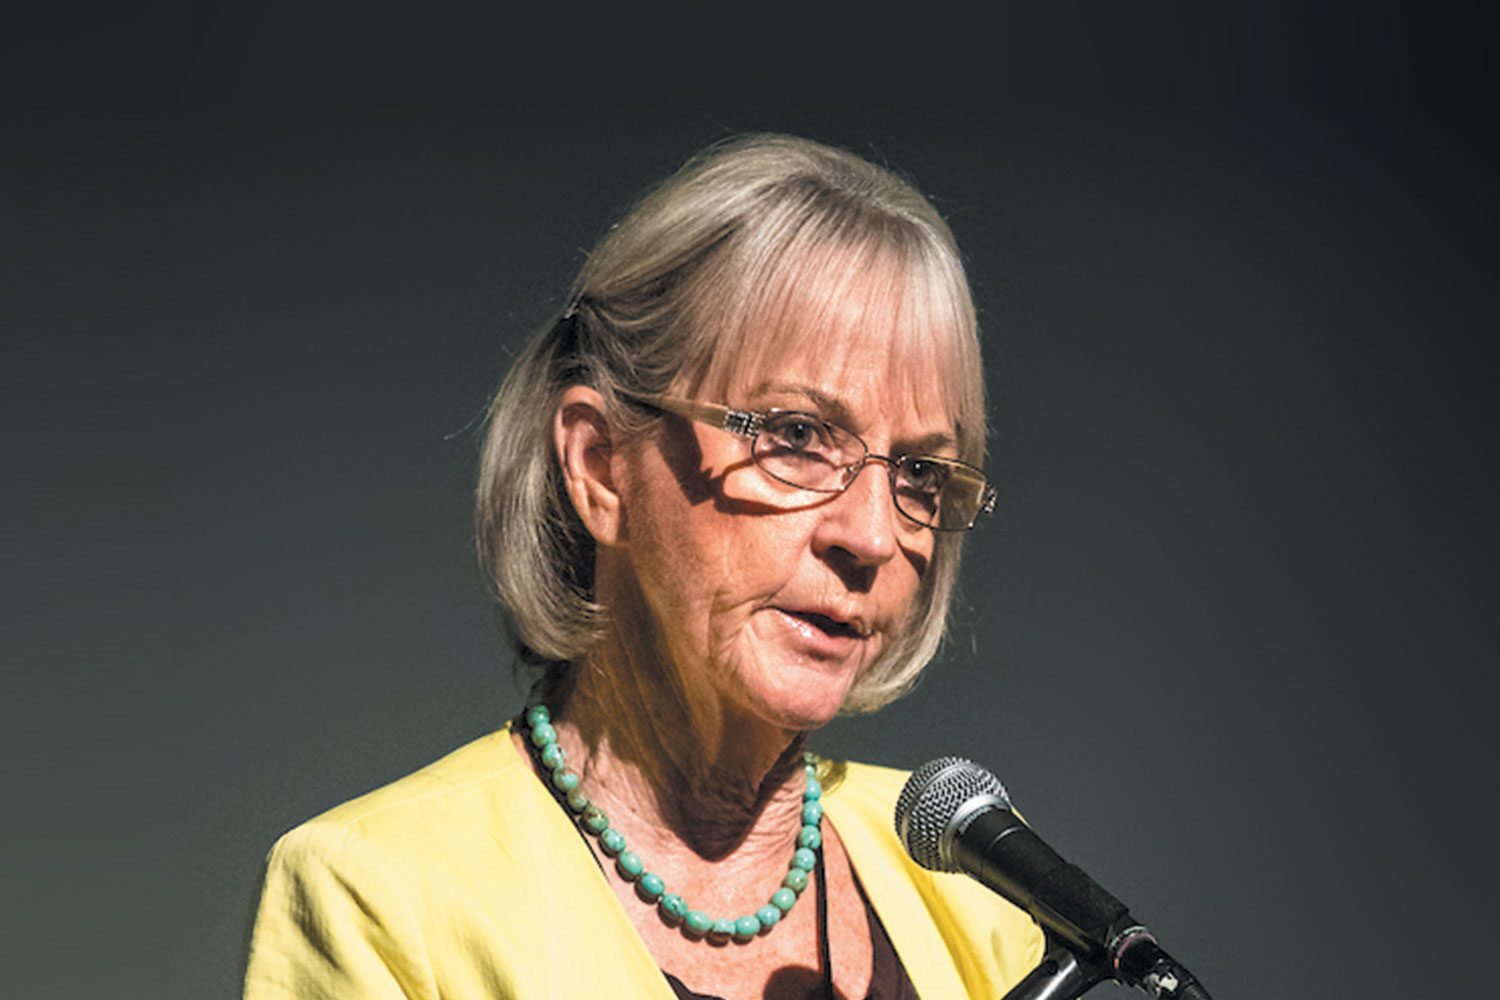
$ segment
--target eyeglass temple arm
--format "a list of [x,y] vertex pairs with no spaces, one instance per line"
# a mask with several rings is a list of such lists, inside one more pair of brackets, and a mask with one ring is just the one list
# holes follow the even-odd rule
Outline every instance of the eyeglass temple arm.
[[651,405],[670,413],[717,427],[741,436],[754,437],[758,431],[763,415],[755,412],[735,409],[721,405],[665,396],[655,396],[642,399]]

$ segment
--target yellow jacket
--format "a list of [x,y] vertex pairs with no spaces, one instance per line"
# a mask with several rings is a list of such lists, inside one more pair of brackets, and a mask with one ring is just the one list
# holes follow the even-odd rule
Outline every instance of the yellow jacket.
[[[503,728],[400,780],[338,807],[282,836],[272,851],[251,944],[244,997],[249,1000],[295,997],[445,1000],[480,998],[676,998],[570,820],[515,749]],[[825,809],[912,982],[923,998],[998,998],[1039,963],[1044,948],[1041,932],[1026,914],[965,877],[927,872],[909,860],[892,830],[891,810],[907,775],[895,770],[850,764],[842,779],[823,794]]]

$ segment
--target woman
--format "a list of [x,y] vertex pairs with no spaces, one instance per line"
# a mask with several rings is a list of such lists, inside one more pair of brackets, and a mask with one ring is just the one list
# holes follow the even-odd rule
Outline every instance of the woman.
[[951,233],[927,201],[893,175],[841,151],[775,135],[724,143],[689,162],[607,235],[578,276],[571,307],[520,358],[493,403],[478,495],[479,541],[522,659],[541,673],[523,718],[412,776],[338,808],[286,835],[273,851],[250,957],[245,996],[420,997],[1000,997],[1041,958],[1042,937],[1025,915],[964,878],[924,872],[905,857],[889,821],[904,774],[806,756],[806,736],[842,711],[872,711],[905,691],[939,645],[964,532],[994,501],[983,472],[984,398],[973,307]]

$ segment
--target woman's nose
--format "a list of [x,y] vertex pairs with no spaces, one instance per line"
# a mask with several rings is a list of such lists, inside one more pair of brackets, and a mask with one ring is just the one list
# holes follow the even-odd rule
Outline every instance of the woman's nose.
[[824,508],[825,516],[820,524],[818,536],[823,546],[840,548],[850,554],[857,565],[874,566],[890,560],[898,553],[897,535],[901,516],[895,508],[885,461],[878,456],[871,456],[852,471],[849,483],[842,493],[834,497]]

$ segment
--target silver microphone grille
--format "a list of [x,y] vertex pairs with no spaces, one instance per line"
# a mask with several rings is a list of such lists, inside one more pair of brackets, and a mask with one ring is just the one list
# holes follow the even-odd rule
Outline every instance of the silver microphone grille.
[[949,756],[928,761],[912,773],[899,796],[895,809],[895,829],[904,847],[917,863],[927,869],[946,872],[958,871],[958,867],[945,853],[942,846],[946,827],[964,804],[976,798],[995,798],[1008,810],[1010,801],[1004,787],[996,777],[984,768],[965,758]]

